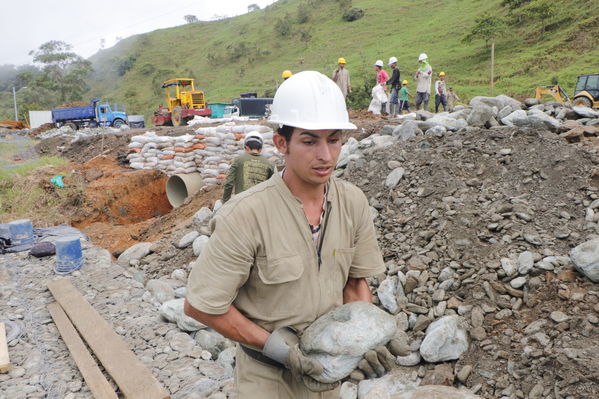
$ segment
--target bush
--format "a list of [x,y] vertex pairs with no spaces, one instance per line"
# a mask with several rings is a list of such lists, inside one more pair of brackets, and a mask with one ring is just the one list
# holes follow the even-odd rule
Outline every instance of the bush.
[[366,78],[362,86],[352,87],[352,93],[348,94],[346,101],[348,108],[353,109],[367,109],[372,99],[372,89],[376,83],[375,78]]
[[275,31],[279,36],[284,37],[289,36],[291,33],[291,25],[287,17],[282,19],[281,18],[277,20],[277,21],[274,28]]
[[363,17],[365,12],[361,9],[355,8],[351,8],[344,12],[343,16],[342,17],[344,21],[351,22],[359,19]]
[[298,24],[303,24],[309,21],[310,17],[310,13],[308,5],[304,3],[300,3],[298,7],[297,12],[297,20]]

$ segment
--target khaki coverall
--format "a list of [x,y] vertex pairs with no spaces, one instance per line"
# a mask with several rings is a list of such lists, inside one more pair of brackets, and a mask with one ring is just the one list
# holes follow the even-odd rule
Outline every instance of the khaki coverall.
[[336,83],[343,93],[344,97],[346,97],[351,89],[350,75],[349,71],[345,68],[338,68],[333,72],[332,79]]
[[[270,332],[279,327],[292,326],[300,332],[320,316],[343,303],[343,290],[349,277],[362,278],[382,273],[386,269],[377,243],[368,203],[362,191],[349,183],[332,178],[327,191],[327,204],[318,246],[316,246],[300,200],[292,195],[279,174],[275,173],[270,179],[236,196],[218,211],[211,222],[212,236],[193,268],[188,281],[187,300],[197,309],[208,314],[224,314],[232,304],[252,321]],[[293,380],[289,371],[261,363],[238,349],[236,360],[236,378],[240,399],[329,399],[338,398],[338,389],[323,393],[311,393],[304,385]]]

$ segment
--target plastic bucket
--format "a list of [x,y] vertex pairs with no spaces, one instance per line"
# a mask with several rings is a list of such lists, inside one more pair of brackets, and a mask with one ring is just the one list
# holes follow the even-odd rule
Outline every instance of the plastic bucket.
[[79,269],[83,266],[83,256],[79,237],[63,237],[65,238],[60,238],[55,241],[56,251],[56,265],[55,272],[58,274],[67,274]]
[[34,239],[32,221],[25,219],[9,222],[9,228],[11,239],[11,246],[28,245],[33,245]]

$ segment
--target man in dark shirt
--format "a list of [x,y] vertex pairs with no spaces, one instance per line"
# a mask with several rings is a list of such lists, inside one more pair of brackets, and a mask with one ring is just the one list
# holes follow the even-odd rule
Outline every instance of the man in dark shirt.
[[245,138],[244,143],[246,153],[236,158],[233,162],[229,170],[224,188],[223,203],[227,202],[232,196],[233,188],[236,195],[257,184],[269,179],[274,173],[274,167],[264,156],[260,155],[263,145],[263,139],[259,132],[254,131],[247,134]]
[[398,93],[400,86],[400,70],[397,64],[397,57],[391,57],[388,63],[392,70],[392,76],[386,83],[391,86],[390,113],[392,117],[396,117],[399,112]]

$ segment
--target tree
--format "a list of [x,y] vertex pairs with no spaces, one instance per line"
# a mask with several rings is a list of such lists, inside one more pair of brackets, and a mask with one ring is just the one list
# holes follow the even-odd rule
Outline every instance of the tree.
[[284,17],[286,18],[279,18],[275,24],[274,29],[277,34],[282,37],[290,36],[291,32],[291,25],[289,21],[289,16]]
[[91,63],[75,53],[71,51],[72,46],[64,42],[52,40],[41,45],[37,51],[32,51],[28,54],[33,55],[33,63],[40,65],[40,73],[28,76],[32,80],[26,85],[42,88],[54,94],[60,102],[79,100],[88,87],[86,80],[88,76],[93,70]]
[[486,13],[475,20],[475,25],[469,34],[463,38],[463,42],[470,42],[473,40],[478,39],[485,40],[485,46],[489,47],[489,42],[503,35],[505,31],[505,21],[499,17],[493,16],[488,13]]
[[194,15],[185,15],[184,18],[186,22],[190,24],[190,23],[194,23],[199,21],[197,17]]
[[255,11],[260,10],[260,6],[259,5],[254,3],[255,4],[252,4],[248,5],[248,13]]

